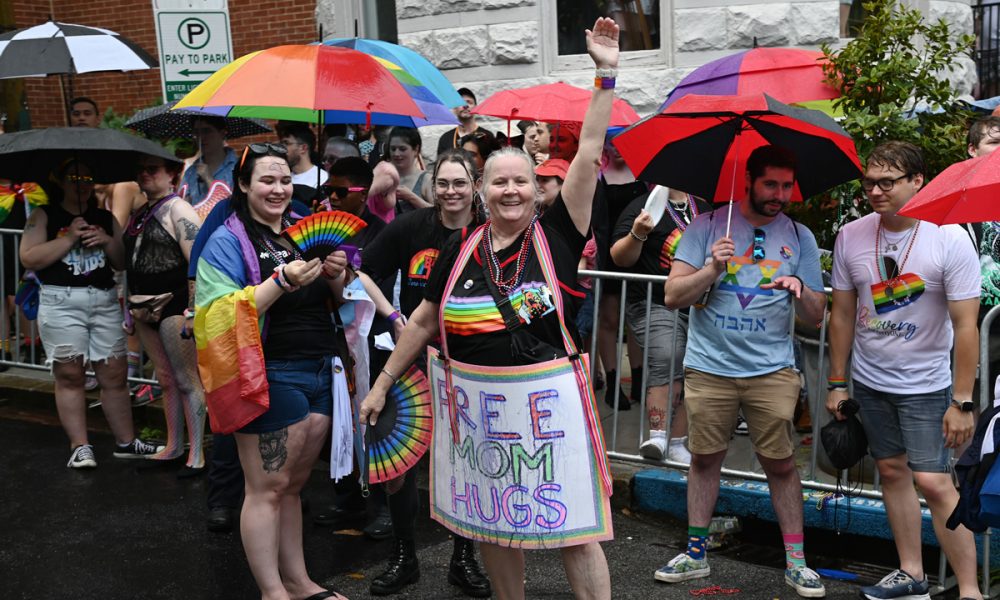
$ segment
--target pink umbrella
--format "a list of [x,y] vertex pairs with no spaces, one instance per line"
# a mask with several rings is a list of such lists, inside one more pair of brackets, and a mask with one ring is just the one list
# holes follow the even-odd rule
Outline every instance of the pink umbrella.
[[996,200],[1000,191],[1000,152],[994,152],[986,156],[973,158],[953,164],[928,183],[899,211],[899,215],[925,220],[939,224],[970,223],[1000,220],[1000,204]]

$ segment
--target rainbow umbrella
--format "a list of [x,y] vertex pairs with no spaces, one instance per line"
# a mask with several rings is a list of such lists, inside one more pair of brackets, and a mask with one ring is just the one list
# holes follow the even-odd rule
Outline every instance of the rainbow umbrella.
[[387,61],[351,49],[314,44],[279,46],[245,55],[226,65],[192,90],[175,105],[176,109],[193,109],[224,116],[300,121],[316,123],[360,123],[377,124],[388,115],[424,119],[424,114],[410,96],[399,75]]
[[410,123],[375,123],[380,124],[418,127],[426,125],[453,124],[458,123],[451,109],[466,104],[447,77],[422,55],[406,47],[383,41],[364,38],[336,38],[323,42],[323,45],[350,48],[386,61],[388,67],[401,81],[417,105],[425,115],[424,119],[413,118]]

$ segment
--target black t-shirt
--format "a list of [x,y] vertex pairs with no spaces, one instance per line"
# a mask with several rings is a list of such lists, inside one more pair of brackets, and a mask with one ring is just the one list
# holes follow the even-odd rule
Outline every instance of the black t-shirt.
[[[450,356],[458,361],[487,366],[514,366],[510,337],[486,283],[482,262],[483,257],[480,246],[462,272],[445,307],[445,326]],[[587,238],[577,230],[560,195],[539,221],[548,240],[566,313],[566,324],[578,348],[580,343],[575,323],[577,309],[584,295],[576,285],[577,269]],[[512,306],[524,322],[526,314],[531,318],[526,330],[541,340],[559,348],[564,347],[551,294],[557,291],[548,289],[534,248],[526,263],[522,282],[510,296]],[[440,305],[449,275],[454,267],[461,245],[461,236],[452,236],[446,241],[424,292],[424,298]],[[521,245],[519,240],[497,253],[505,279],[516,271],[516,258]]]
[[[693,220],[690,207],[686,212],[675,211],[671,215],[671,208],[667,206],[660,220],[649,233],[635,264],[630,267],[616,267],[623,272],[646,275],[669,275],[671,263],[683,230],[677,225],[678,221],[686,227],[689,220]],[[633,200],[622,212],[613,230],[610,241],[612,246],[619,240],[628,235],[636,218],[644,207],[649,195],[648,193]],[[646,286],[641,284],[628,284],[626,298],[629,303],[644,302],[646,298]],[[689,202],[693,202],[697,214],[711,211],[712,207],[702,200],[691,197]],[[652,302],[664,306],[664,296],[661,285],[653,285]]]
[[637,197],[649,193],[649,188],[644,182],[636,181],[623,184],[609,184],[600,178],[595,189],[594,216],[592,220],[598,251],[598,266],[600,270],[620,271],[610,258],[610,247],[613,242],[610,238],[611,231],[617,222],[624,209]]
[[[336,354],[335,333],[331,315],[333,294],[326,279],[321,276],[312,283],[293,292],[286,292],[266,310],[267,319],[263,345],[265,360],[293,360],[319,358]],[[249,236],[257,253],[261,276],[266,281],[278,264],[261,240],[267,238],[283,262],[288,263],[295,259],[286,242],[268,227],[255,222],[247,228]]]
[[449,237],[458,230],[448,229],[441,222],[436,207],[428,207],[401,214],[386,226],[378,237],[365,248],[361,270],[377,282],[393,278],[397,272],[401,272],[400,304],[402,312],[408,317],[423,299],[425,287],[442,248]]
[[[79,240],[64,257],[36,273],[41,282],[48,285],[72,287],[85,287],[90,286],[106,290],[115,287],[114,274],[103,248],[85,248]],[[46,240],[50,241],[63,236],[71,223],[78,215],[71,214],[56,203],[39,207],[47,215]],[[100,226],[109,236],[113,236],[113,213],[98,207],[92,199],[85,212],[80,215],[88,224]]]

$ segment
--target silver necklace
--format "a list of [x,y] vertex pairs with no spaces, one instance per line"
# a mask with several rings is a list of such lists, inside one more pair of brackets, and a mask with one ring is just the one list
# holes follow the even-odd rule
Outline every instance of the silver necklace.
[[907,242],[914,233],[915,227],[910,227],[905,237],[896,242],[893,242],[889,240],[884,227],[880,228],[883,242],[884,240],[885,246],[882,252],[898,252],[899,246],[905,246]]

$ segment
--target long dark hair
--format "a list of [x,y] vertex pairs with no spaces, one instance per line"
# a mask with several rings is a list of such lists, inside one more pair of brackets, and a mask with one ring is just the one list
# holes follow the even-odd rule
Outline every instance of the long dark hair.
[[[245,149],[241,158],[234,167],[233,176],[234,183],[230,203],[234,211],[248,232],[253,231],[255,221],[250,213],[247,193],[242,190],[241,183],[249,189],[252,178],[252,174],[256,163],[259,159],[269,156],[280,158],[287,162],[287,153],[283,153],[276,150],[279,145],[267,144],[265,152],[255,152],[249,145]],[[291,204],[290,202],[283,216],[283,220],[289,215]]]
[[475,175],[476,169],[472,154],[460,147],[456,147],[447,150],[438,155],[432,173],[432,192],[434,196],[434,206],[440,218],[441,208],[441,203],[437,201],[436,182],[439,170],[443,164],[448,163],[460,164],[467,175],[472,192],[473,198],[470,208],[472,215],[471,227],[475,227],[485,222],[486,218],[484,205],[479,194],[475,189],[476,179]]

